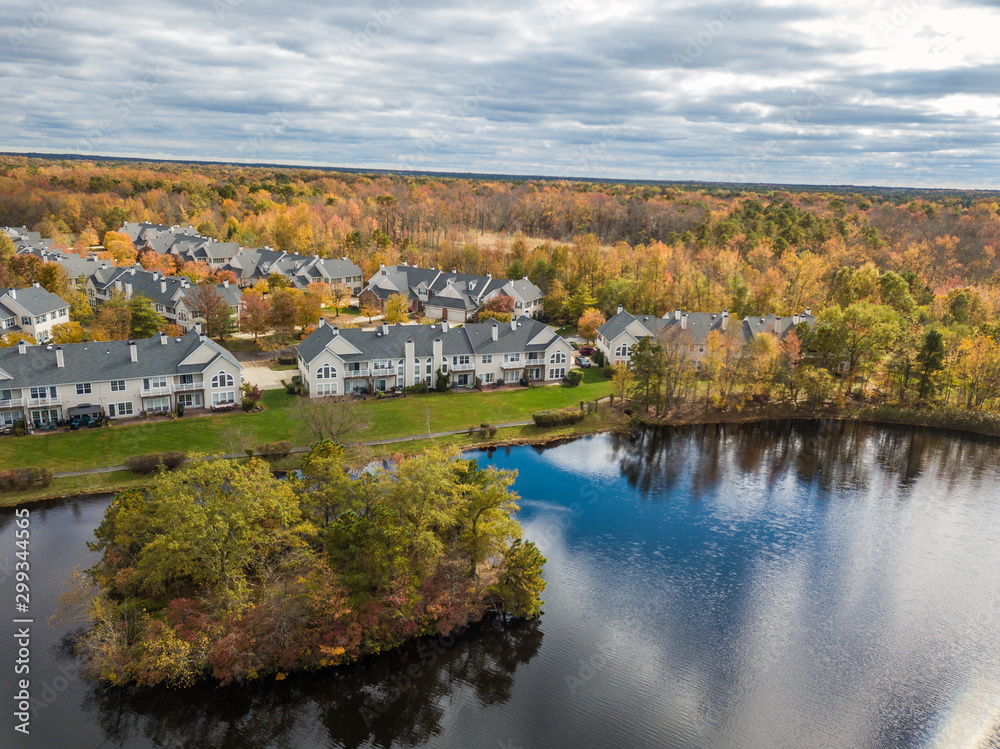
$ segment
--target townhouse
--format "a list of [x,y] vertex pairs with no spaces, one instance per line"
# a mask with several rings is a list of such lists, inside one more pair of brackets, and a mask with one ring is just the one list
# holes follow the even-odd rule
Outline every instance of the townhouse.
[[733,335],[744,345],[760,335],[771,334],[782,340],[801,323],[807,323],[811,329],[815,327],[815,318],[807,308],[804,313],[785,317],[772,314],[763,317],[750,315],[741,320],[732,317],[727,310],[717,313],[690,313],[678,309],[661,317],[653,315],[632,315],[619,306],[618,312],[599,328],[596,344],[609,366],[619,362],[629,363],[634,346],[644,338],[661,335],[674,331],[686,338],[694,360],[698,364],[704,356],[707,337],[713,331]]
[[198,262],[205,263],[214,268],[220,267],[231,261],[241,250],[237,242],[220,242],[214,239],[200,235],[193,227],[169,226],[141,222],[137,223],[126,222],[120,230],[128,235],[139,253],[150,251],[177,256],[182,262]]
[[371,279],[359,298],[359,302],[369,301],[382,310],[388,297],[399,294],[407,298],[411,311],[423,310],[428,317],[454,322],[465,322],[474,318],[487,302],[496,295],[506,295],[514,300],[513,317],[534,317],[541,313],[544,296],[540,289],[527,279],[494,279],[492,275],[482,276],[459,273],[454,269],[448,273],[431,268],[425,269],[404,264],[395,266],[383,266]]
[[283,275],[293,287],[302,290],[314,282],[347,286],[352,296],[357,296],[363,288],[363,274],[360,268],[345,256],[338,258],[323,258],[318,255],[306,256],[281,252],[266,247],[255,249],[244,249],[223,267],[235,273],[239,287],[244,288],[266,279],[273,273]]
[[[139,265],[132,267],[102,266],[88,277],[85,286],[88,301],[95,310],[117,292],[129,299],[140,294],[150,299],[157,313],[161,314],[168,323],[177,325],[186,331],[205,321],[197,313],[193,296],[196,292],[188,278],[167,276],[155,271],[146,271]],[[242,292],[227,281],[215,285],[216,290],[226,302],[234,316],[234,324],[238,325],[240,309],[242,304]]]
[[451,387],[461,388],[499,384],[516,384],[524,380],[547,383],[560,382],[571,368],[572,347],[540,321],[521,316],[508,323],[490,322],[453,327],[446,321],[432,325],[383,325],[374,330],[348,329],[340,330],[320,320],[320,327],[297,346],[299,370],[311,398],[357,393],[367,393],[423,384],[435,388],[438,371],[449,374]]
[[0,291],[0,336],[20,332],[31,336],[39,343],[51,340],[53,327],[58,324],[69,322],[69,304],[59,296],[48,291],[36,283],[31,287],[20,289],[9,289]]
[[99,409],[113,419],[138,416],[140,412],[161,413],[176,411],[179,405],[192,409],[229,405],[239,402],[242,367],[232,354],[216,344],[196,329],[179,338],[168,338],[164,333],[145,340],[31,346],[23,344],[0,350],[0,424],[9,425],[26,418],[29,424],[40,426],[58,424],[78,409]]

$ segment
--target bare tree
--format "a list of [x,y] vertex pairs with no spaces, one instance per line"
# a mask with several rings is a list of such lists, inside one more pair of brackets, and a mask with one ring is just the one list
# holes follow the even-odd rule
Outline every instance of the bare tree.
[[364,422],[365,414],[356,401],[348,397],[332,397],[318,399],[302,398],[295,406],[295,416],[305,424],[316,440],[329,439],[339,443],[344,437],[360,427]]

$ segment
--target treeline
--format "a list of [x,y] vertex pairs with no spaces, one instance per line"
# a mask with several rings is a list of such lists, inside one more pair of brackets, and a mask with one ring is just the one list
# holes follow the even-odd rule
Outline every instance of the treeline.
[[696,347],[689,331],[666,329],[655,337],[644,339],[632,350],[630,365],[617,364],[613,371],[618,397],[631,397],[659,416],[684,403],[703,399],[705,404],[722,409],[740,409],[749,403],[781,403],[815,408],[830,405],[843,408],[851,401],[908,408],[961,409],[971,411],[991,411],[1000,407],[1000,324],[981,320],[972,325],[968,317],[969,299],[965,292],[950,294],[947,310],[951,325],[930,321],[916,306],[903,280],[883,274],[879,301],[867,299],[827,307],[818,317],[814,328],[803,322],[781,339],[766,332],[745,343],[735,330],[708,333],[700,360],[693,354]]
[[300,478],[276,479],[265,462],[200,461],[178,471],[158,474],[149,489],[123,491],[111,504],[91,546],[102,558],[86,575],[97,588],[96,598],[83,586],[65,602],[83,604],[90,625],[77,643],[87,674],[111,684],[168,684],[182,687],[208,677],[227,683],[346,663],[430,633],[446,635],[489,614],[530,619],[540,613],[543,558],[532,542],[522,543],[520,525],[512,518],[516,497],[510,490],[515,475],[459,459],[456,452],[435,452],[398,462],[391,472],[383,470],[353,478],[346,473],[341,448],[330,442],[320,442],[307,454]]

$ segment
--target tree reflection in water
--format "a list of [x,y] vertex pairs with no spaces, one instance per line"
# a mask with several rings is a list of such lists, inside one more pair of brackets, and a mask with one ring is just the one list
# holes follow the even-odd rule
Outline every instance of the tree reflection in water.
[[725,477],[738,473],[765,473],[773,484],[791,470],[802,481],[828,492],[837,489],[867,489],[875,465],[896,479],[904,494],[921,476],[929,475],[949,486],[983,479],[996,453],[997,439],[964,434],[961,440],[947,438],[947,433],[930,429],[829,420],[783,420],[747,424],[724,424],[651,428],[612,436],[612,450],[627,481],[648,496],[669,495],[658,490],[691,476],[691,495],[698,499],[712,492]]
[[[310,735],[313,743],[351,748],[367,746],[380,747],[421,745],[442,732],[442,721],[448,709],[471,695],[484,707],[509,701],[517,667],[530,661],[538,652],[544,635],[538,620],[501,627],[490,623],[475,626],[452,642],[431,638],[355,665],[311,674],[294,674],[285,680],[222,688],[203,685],[186,690],[140,689],[108,689],[96,684],[89,689],[83,710],[96,716],[108,744],[121,745],[138,741],[159,746],[252,747],[295,745],[294,738]],[[328,733],[329,742],[316,735],[321,731]]]

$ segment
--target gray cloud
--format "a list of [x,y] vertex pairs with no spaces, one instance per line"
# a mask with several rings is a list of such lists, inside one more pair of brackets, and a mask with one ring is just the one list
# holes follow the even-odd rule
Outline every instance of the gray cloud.
[[[0,140],[8,150],[88,153],[332,165],[664,179],[745,179],[757,181],[1000,186],[996,139],[998,67],[981,41],[984,30],[1000,28],[995,4],[932,2],[894,3],[883,0],[843,11],[815,0],[792,7],[750,0],[699,3],[694,0],[549,1],[369,0],[343,7],[298,0],[157,0],[136,4],[115,0],[0,0],[0,107]],[[977,5],[973,24],[956,8]]]

